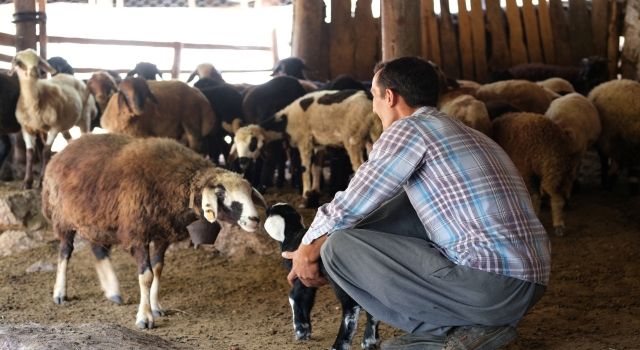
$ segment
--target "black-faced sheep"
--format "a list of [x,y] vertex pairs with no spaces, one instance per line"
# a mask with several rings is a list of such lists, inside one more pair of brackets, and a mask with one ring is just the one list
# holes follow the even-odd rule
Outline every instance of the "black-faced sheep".
[[62,73],[72,75],[74,75],[74,69],[64,58],[57,56],[48,59],[47,61],[51,67],[53,67],[55,71],[56,72],[51,75],[56,75]]
[[[129,250],[137,263],[141,298],[135,324],[142,328],[153,328],[155,317],[165,313],[157,299],[165,252],[170,244],[188,238],[187,224],[202,220],[237,225],[251,233],[259,227],[259,217],[253,201],[266,207],[264,200],[250,185],[237,174],[215,167],[211,162],[173,140],[162,138],[137,138],[115,134],[97,135],[86,135],[71,143],[53,158],[45,172],[42,196],[42,209],[45,216],[50,219],[55,233],[60,240],[60,252],[53,298],[57,305],[66,299],[66,270],[73,248],[74,236],[78,234],[89,242],[98,261],[96,267],[101,286],[107,298],[120,304],[121,299],[117,281],[109,260],[110,246],[120,245]],[[152,256],[149,247],[150,242],[154,242],[154,251]]]
[[162,79],[162,72],[158,69],[156,65],[148,62],[139,62],[132,70],[127,73],[126,77],[138,77],[142,78],[146,80],[156,80],[156,75]]
[[630,80],[613,80],[602,84],[593,89],[588,97],[598,111],[602,126],[602,131],[597,146],[600,154],[602,167],[601,172],[603,185],[609,189],[612,185],[611,175],[615,175],[622,169],[627,168],[629,172],[629,182],[632,194],[638,194],[638,178],[640,170],[640,105],[636,102],[640,95],[640,83]]
[[556,77],[562,78],[570,82],[577,92],[586,95],[596,86],[608,80],[609,79],[607,58],[592,56],[581,60],[579,66],[559,66],[537,63],[520,64],[505,70],[491,72],[492,81],[496,81],[518,79],[522,79],[534,82]]
[[225,81],[222,77],[221,73],[210,63],[203,63],[198,65],[188,78],[187,82],[191,82],[198,75],[199,79],[208,78],[215,82],[219,84],[225,83]]
[[216,122],[216,117],[208,101],[200,91],[187,85],[186,83],[175,80],[163,81],[146,81],[140,78],[134,78],[128,77],[120,84],[118,93],[112,95],[101,118],[101,126],[110,132],[124,133],[132,136],[145,137],[155,136],[168,137],[178,140],[185,138],[188,146],[194,150],[201,151],[203,138],[212,132]]
[[319,91],[307,94],[298,99],[277,113],[275,119],[286,121],[286,132],[292,147],[298,148],[303,169],[303,197],[308,199],[311,194],[319,191],[320,184],[319,171],[315,171],[312,186],[311,163],[314,150],[320,146],[334,146],[346,148],[354,173],[364,161],[364,153],[379,137],[382,131],[380,120],[373,111],[372,102],[363,91],[351,90],[342,91]]
[[563,235],[565,226],[563,209],[566,199],[569,198],[579,162],[579,153],[575,152],[573,142],[561,128],[548,118],[538,114],[530,113],[509,113],[493,121],[493,138],[508,154],[518,169],[524,180],[530,193],[535,211],[539,214],[542,195],[549,195],[550,199],[553,226],[557,235]]
[[[267,209],[264,227],[268,234],[274,239],[280,242],[282,251],[293,251],[297,250],[306,231],[302,218],[290,204],[284,203],[278,203]],[[316,294],[316,288],[304,286],[300,280],[296,279],[289,293],[289,302],[291,306],[293,319],[293,326],[296,340],[310,340],[312,328],[310,317]],[[334,292],[342,307],[342,317],[337,336],[331,348],[333,350],[347,350],[351,348],[351,343],[357,329],[358,318],[361,308],[353,299],[336,284],[332,283]],[[379,343],[378,322],[367,312],[367,322],[365,326],[364,337],[361,345],[363,349],[375,349]],[[289,271],[292,266],[292,261],[285,258],[284,265]]]
[[31,188],[33,181],[33,174],[32,169],[34,148],[37,134],[46,132],[46,140],[42,157],[42,174],[51,154],[51,147],[57,134],[65,132],[75,125],[79,126],[83,134],[89,131],[92,115],[95,111],[95,101],[82,81],[78,80],[67,74],[60,74],[48,80],[39,79],[39,70],[42,69],[48,72],[54,72],[53,68],[32,49],[27,49],[17,53],[12,62],[12,70],[17,71],[20,82],[20,92],[16,112],[16,118],[20,124],[27,151],[26,158],[27,167],[24,182],[24,188]]

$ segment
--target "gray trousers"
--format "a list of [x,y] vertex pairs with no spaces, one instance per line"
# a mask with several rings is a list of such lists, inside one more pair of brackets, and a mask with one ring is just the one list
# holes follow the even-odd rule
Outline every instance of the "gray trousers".
[[342,288],[357,302],[377,319],[408,332],[430,332],[435,336],[442,336],[454,326],[475,325],[498,326],[510,325],[514,327],[524,315],[544,294],[545,286],[534,283],[454,264],[438,251],[427,237],[426,232],[406,194],[404,191],[370,214],[354,228],[336,231],[331,234],[322,247],[321,255],[324,266],[330,278]]

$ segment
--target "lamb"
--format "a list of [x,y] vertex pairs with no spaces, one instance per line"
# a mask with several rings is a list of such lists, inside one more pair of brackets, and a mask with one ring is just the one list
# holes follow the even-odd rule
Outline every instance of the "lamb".
[[575,92],[573,85],[568,81],[564,79],[556,77],[536,82],[537,84],[558,94],[562,96]]
[[162,74],[155,64],[147,62],[139,62],[132,70],[127,73],[126,77],[138,77],[142,78],[146,80],[156,80],[156,74],[162,79]]
[[96,101],[101,114],[105,110],[109,100],[113,94],[117,92],[118,90],[117,82],[115,80],[112,75],[105,71],[95,71],[87,82],[87,86],[89,90],[94,97]]
[[[303,167],[303,197],[306,201],[310,196],[318,192],[320,187],[319,174],[313,177],[313,187],[311,183],[312,177],[310,172],[312,153],[319,146],[337,146],[346,148],[354,173],[364,161],[363,152],[371,146],[379,137],[382,131],[381,122],[373,111],[372,102],[363,91],[351,90],[341,91],[320,91],[307,94],[298,99],[276,114],[276,121],[287,120],[286,133],[290,138],[291,146],[299,149],[301,162]],[[342,125],[338,130],[335,125]]]
[[609,81],[598,86],[592,90],[588,97],[598,111],[602,126],[602,132],[597,142],[597,146],[601,161],[602,184],[607,188],[611,188],[613,181],[610,175],[615,175],[623,168],[629,168],[629,180],[631,194],[638,194],[638,173],[640,165],[640,107],[636,102],[640,93],[640,83],[631,80],[623,79]]
[[[278,203],[268,208],[264,225],[266,231],[272,238],[280,242],[282,251],[294,251],[298,248],[306,231],[301,215],[288,203]],[[296,340],[309,340],[312,331],[310,316],[316,293],[316,288],[304,286],[300,280],[296,279],[289,293],[289,301],[292,311],[294,332]],[[334,292],[342,307],[342,318],[337,336],[331,348],[335,350],[347,350],[351,348],[351,343],[357,328],[358,317],[361,307],[345,292],[336,283],[331,283]],[[379,321],[375,320],[372,315],[367,312],[367,322],[365,326],[364,337],[361,345],[363,349],[376,349],[380,341],[378,331]],[[288,271],[292,269],[292,260],[285,259],[284,264]]]
[[185,83],[176,80],[164,81],[146,81],[141,78],[129,78],[123,80],[119,87],[119,91],[111,97],[101,118],[101,126],[110,132],[116,132],[141,137],[157,136],[173,138],[179,140],[186,138],[187,146],[196,151],[201,151],[203,138],[214,130],[216,117],[208,101],[201,92]]
[[[237,225],[247,232],[257,231],[260,221],[254,202],[266,208],[265,199],[238,175],[216,167],[208,160],[173,140],[162,138],[137,138],[116,134],[90,134],[72,142],[53,158],[44,175],[42,198],[42,213],[51,221],[54,232],[60,240],[60,250],[53,301],[60,305],[66,298],[66,269],[73,250],[73,241],[76,233],[89,242],[97,259],[96,268],[101,286],[107,298],[119,304],[121,299],[117,280],[109,259],[110,247],[120,245],[129,250],[137,263],[141,298],[136,318],[136,325],[141,328],[153,328],[155,317],[165,315],[158,299],[159,288],[164,262],[164,254],[170,244],[188,238],[187,224],[205,221],[212,223],[209,234],[214,236],[228,225]],[[153,241],[154,251],[151,256],[149,246]]]
[[530,112],[542,114],[546,111],[552,100],[544,88],[534,83],[524,80],[509,80],[507,81],[501,81],[484,85],[477,89],[475,96],[478,99],[486,103],[497,102],[504,102],[523,112]]
[[198,65],[194,71],[191,74],[187,80],[187,83],[190,82],[197,76],[201,79],[206,77],[211,79],[216,82],[220,84],[225,83],[225,81],[222,77],[220,72],[210,63],[203,63]]
[[601,132],[601,126],[598,112],[591,102],[585,97],[577,93],[571,93],[553,101],[544,115],[551,119],[567,133],[574,146],[573,151],[582,154],[586,152],[588,148],[596,142]]
[[20,92],[16,112],[16,119],[20,124],[27,151],[26,161],[27,165],[23,184],[24,188],[31,188],[33,183],[33,156],[37,133],[46,133],[46,140],[42,156],[42,174],[51,155],[51,147],[57,134],[65,132],[75,125],[79,126],[82,133],[88,133],[95,103],[84,83],[67,74],[60,74],[48,80],[38,80],[38,73],[40,69],[53,73],[54,69],[31,48],[17,53],[12,62],[11,70],[17,72],[20,82]]
[[563,235],[565,226],[563,209],[567,198],[569,198],[579,162],[579,153],[574,152],[574,146],[571,140],[563,130],[551,120],[539,114],[529,113],[509,113],[493,121],[493,138],[507,153],[513,161],[523,178],[530,193],[536,214],[540,212],[540,197],[545,194],[550,196],[553,226],[556,235]]
[[438,104],[438,109],[444,113],[463,122],[466,125],[485,134],[490,137],[492,132],[491,120],[485,104],[472,96],[467,94],[463,94],[449,99],[447,95],[439,99]]

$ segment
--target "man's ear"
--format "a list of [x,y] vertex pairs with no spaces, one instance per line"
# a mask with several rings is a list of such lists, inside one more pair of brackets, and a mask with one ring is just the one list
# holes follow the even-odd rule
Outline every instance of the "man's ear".
[[385,101],[389,107],[393,107],[397,104],[399,95],[398,95],[391,89],[387,89],[389,88],[385,89]]

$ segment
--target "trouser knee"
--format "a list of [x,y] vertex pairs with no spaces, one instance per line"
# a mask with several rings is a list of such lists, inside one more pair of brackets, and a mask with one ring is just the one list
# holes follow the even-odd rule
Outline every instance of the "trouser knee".
[[337,267],[337,261],[340,259],[335,259],[341,255],[340,250],[344,249],[345,242],[348,238],[344,232],[337,231],[331,234],[327,239],[322,246],[321,251],[321,258],[325,269],[330,272]]

